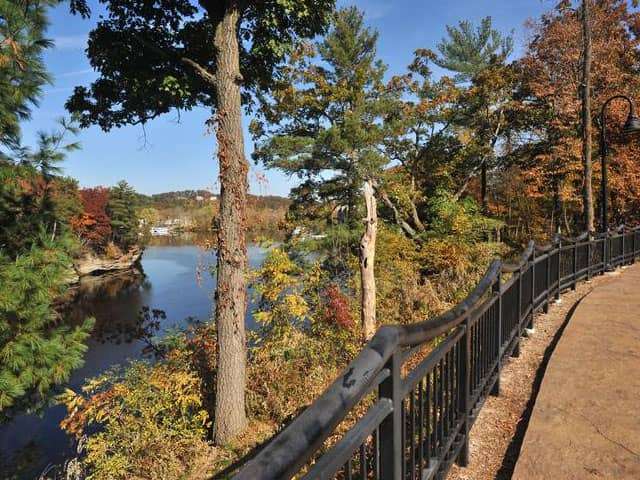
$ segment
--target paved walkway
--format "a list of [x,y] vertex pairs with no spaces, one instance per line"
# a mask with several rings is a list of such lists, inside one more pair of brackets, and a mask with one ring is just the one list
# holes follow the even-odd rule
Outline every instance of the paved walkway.
[[576,309],[550,359],[532,414],[512,480],[612,479],[640,479],[640,264],[636,264],[598,287],[583,299]]

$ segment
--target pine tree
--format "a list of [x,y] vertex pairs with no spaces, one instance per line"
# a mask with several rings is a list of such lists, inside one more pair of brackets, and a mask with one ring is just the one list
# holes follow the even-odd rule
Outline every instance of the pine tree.
[[509,35],[505,36],[493,28],[491,17],[484,17],[479,26],[475,27],[472,22],[466,20],[460,21],[457,27],[448,25],[446,27],[449,38],[442,39],[437,46],[440,55],[434,58],[434,63],[444,69],[456,72],[456,80],[460,82],[470,81],[475,76],[490,66],[503,63],[513,51],[513,37]]
[[54,237],[70,230],[71,218],[80,213],[81,206],[76,183],[58,175],[61,171],[59,165],[65,158],[67,153],[80,148],[76,142],[64,143],[67,133],[75,133],[75,127],[64,119],[60,121],[61,129],[51,133],[39,132],[37,148],[33,151],[28,147],[23,146],[13,151],[13,155],[0,160],[0,239],[0,250],[14,258],[29,249],[33,243],[38,241],[40,230],[44,230]]
[[390,93],[383,81],[386,68],[376,57],[377,33],[365,27],[362,13],[354,7],[340,10],[335,15],[332,29],[322,41],[313,46],[306,44],[299,45],[273,91],[273,98],[264,101],[262,114],[272,127],[256,122],[251,127],[259,142],[254,157],[272,168],[276,168],[304,179],[303,184],[292,192],[295,204],[302,210],[318,200],[332,209],[344,210],[344,224],[353,233],[360,236],[359,244],[362,293],[362,321],[364,338],[370,338],[375,331],[375,288],[374,267],[377,220],[377,210],[374,189],[388,159],[380,153],[380,146],[385,135],[384,119],[393,103]]
[[0,0],[0,146],[16,147],[19,143],[21,121],[29,118],[32,106],[37,105],[42,86],[50,80],[42,56],[45,49],[51,46],[51,42],[43,37],[47,26],[47,8],[59,2],[55,0],[34,1],[26,0]]
[[471,83],[461,103],[461,110],[457,122],[459,126],[471,132],[472,141],[469,150],[475,159],[471,166],[471,173],[481,170],[481,200],[483,213],[488,213],[487,171],[495,156],[494,151],[498,140],[505,127],[505,107],[510,97],[514,76],[505,63],[507,58],[513,51],[513,35],[504,35],[497,30],[493,29],[491,17],[485,17],[476,28],[470,21],[460,21],[458,27],[447,26],[448,38],[443,39],[438,45],[439,56],[434,55],[433,60],[436,65],[454,72],[456,81]]
[[53,300],[64,293],[67,277],[70,271],[71,259],[65,252],[71,249],[67,238],[56,242],[50,242],[48,235],[42,234],[38,245],[34,244],[28,252],[14,260],[0,253],[0,418],[11,409],[32,408],[42,403],[47,397],[52,387],[65,381],[72,370],[81,366],[86,348],[85,342],[93,325],[93,319],[86,320],[81,326],[71,327],[60,325],[59,318],[52,305]]
[[111,220],[112,233],[114,242],[119,246],[126,249],[135,244],[138,238],[138,220],[136,212],[136,192],[126,181],[122,180],[114,187],[110,189],[107,209],[107,213]]
[[57,164],[64,159],[65,153],[76,148],[77,144],[62,145],[65,133],[74,128],[63,122],[63,129],[52,134],[41,133],[37,147],[34,151],[20,144],[20,122],[29,117],[31,108],[37,104],[42,86],[48,79],[41,55],[50,44],[44,37],[47,21],[47,9],[59,1],[0,0],[0,418],[15,410],[33,408],[44,402],[54,386],[65,381],[73,370],[81,365],[92,321],[88,320],[78,327],[63,326],[52,302],[64,293],[72,265],[70,256],[73,246],[63,227],[78,208],[77,185],[59,177]]

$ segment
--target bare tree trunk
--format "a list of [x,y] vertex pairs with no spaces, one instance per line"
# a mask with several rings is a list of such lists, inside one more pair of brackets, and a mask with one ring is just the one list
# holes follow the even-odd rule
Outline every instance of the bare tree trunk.
[[560,189],[560,183],[558,178],[555,177],[553,187],[553,205],[551,221],[551,230],[558,234],[561,233],[561,212]]
[[216,397],[214,425],[214,441],[219,445],[229,442],[246,427],[245,396],[246,345],[245,318],[247,301],[246,284],[247,253],[245,237],[246,221],[246,205],[248,164],[245,157],[241,115],[239,52],[237,32],[240,13],[236,7],[229,6],[215,31],[214,44],[216,51],[216,68],[215,81],[217,100],[217,136],[221,186],[218,243],[216,306],[218,345]]
[[592,186],[592,133],[591,110],[591,73],[592,51],[590,15],[590,0],[582,0],[583,45],[582,60],[583,61],[582,70],[582,151],[584,175],[583,192],[583,207],[585,227],[587,231],[594,231],[594,210]]
[[571,229],[569,223],[567,214],[566,203],[562,202],[561,206],[562,210],[563,218],[565,229],[565,235],[570,236],[571,234]]
[[368,340],[375,334],[376,326],[376,289],[374,265],[375,263],[375,252],[377,232],[377,208],[373,184],[372,180],[366,180],[363,190],[366,208],[365,229],[360,242],[360,262],[361,284],[361,320],[364,339]]

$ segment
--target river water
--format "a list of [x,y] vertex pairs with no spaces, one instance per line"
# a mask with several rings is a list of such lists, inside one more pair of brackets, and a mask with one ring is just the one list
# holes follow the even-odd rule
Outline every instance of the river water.
[[[86,285],[66,313],[67,321],[74,322],[91,315],[96,319],[96,325],[88,346],[84,366],[73,372],[67,386],[77,390],[86,379],[98,375],[111,367],[142,356],[146,343],[139,338],[140,313],[143,307],[162,310],[166,316],[159,319],[158,336],[174,328],[186,325],[191,317],[205,321],[212,313],[212,293],[216,283],[209,270],[215,263],[215,253],[193,245],[167,242],[163,245],[147,246],[141,261],[142,274],[118,276],[111,279]],[[60,463],[74,453],[73,441],[58,427],[64,417],[66,408],[58,405],[49,407],[39,415],[25,414],[14,417],[10,423],[0,426],[0,480],[33,480],[49,465]],[[249,264],[254,267],[261,265],[266,251],[258,246],[249,246]],[[255,327],[249,307],[246,322],[248,329]]]

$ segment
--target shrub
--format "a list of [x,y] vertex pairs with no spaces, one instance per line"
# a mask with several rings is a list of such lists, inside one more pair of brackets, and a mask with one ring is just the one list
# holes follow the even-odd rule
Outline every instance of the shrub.
[[355,324],[349,303],[348,297],[342,293],[338,285],[334,283],[328,286],[323,292],[323,296],[325,299],[325,303],[321,317],[328,325],[335,326],[345,329],[353,329]]
[[190,369],[185,367],[188,363],[178,350],[174,350],[167,360],[151,366],[142,362],[135,362],[122,373],[111,372],[91,380],[83,388],[83,393],[77,394],[68,389],[59,399],[66,405],[68,414],[61,424],[63,430],[80,438],[90,425],[99,425],[98,431],[89,436],[81,462],[88,473],[87,479],[101,480],[146,478],[151,479],[172,479],[181,478],[189,473],[194,458],[209,448],[204,439],[209,420],[202,404],[199,377]]
[[123,254],[122,250],[115,244],[112,242],[108,242],[105,247],[104,252],[107,258],[112,259],[116,259],[120,258]]
[[[308,265],[295,263],[286,252],[280,249],[272,249],[262,267],[255,272],[253,285],[258,299],[258,306],[253,316],[263,325],[260,332],[253,337],[250,352],[248,387],[248,403],[251,416],[260,420],[280,425],[316,398],[355,354],[359,347],[360,336],[354,328],[348,301],[335,283],[328,285],[318,263]],[[337,307],[338,312],[330,312],[331,307]]]

